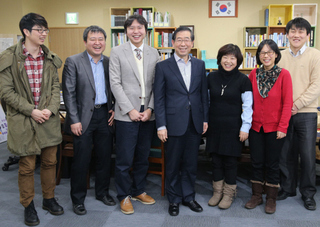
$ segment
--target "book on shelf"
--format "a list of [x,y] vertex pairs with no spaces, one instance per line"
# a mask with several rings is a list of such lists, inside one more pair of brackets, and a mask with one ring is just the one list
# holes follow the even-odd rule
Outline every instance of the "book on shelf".
[[268,34],[257,34],[249,35],[248,31],[247,33],[246,31],[246,38],[245,43],[246,47],[258,47],[261,42],[265,39],[266,39],[267,35]]
[[172,34],[174,33],[160,32],[162,33],[158,32],[155,32],[154,35],[154,46],[155,48],[168,47],[172,47]]
[[158,50],[158,51],[161,57],[161,60],[163,60],[167,59],[171,57],[173,53],[173,49],[162,49]]
[[144,39],[144,43],[149,45],[150,47],[152,44],[152,33],[151,35],[152,31],[148,30]]
[[266,9],[265,12],[265,26],[268,26],[269,18],[269,9]]
[[146,20],[148,24],[148,27],[153,27],[153,14],[152,10],[145,10],[141,8],[139,8],[135,10],[134,13],[134,14],[138,14],[143,16]]
[[154,32],[154,47],[157,48],[159,47],[158,42],[158,40],[159,32]]
[[128,17],[129,15],[130,17],[130,11],[128,11],[128,13],[124,15],[111,15],[111,27],[116,27],[123,26],[125,21]]
[[118,32],[120,33],[115,32],[113,33],[112,34],[112,47],[113,47],[123,44],[127,42],[127,35],[124,33]]
[[253,68],[257,67],[257,65],[256,56],[254,55],[250,52],[246,52],[245,55],[245,68]]
[[171,16],[169,12],[165,12],[163,15],[161,12],[155,12],[154,15],[154,26],[157,27],[157,26],[161,27],[165,26],[163,27],[170,27],[171,21]]
[[308,46],[313,47],[314,47],[314,30],[311,29],[309,40],[310,40],[309,43],[310,45]]
[[278,46],[279,47],[288,47],[289,45],[288,39],[285,34],[281,33],[274,33],[269,35],[269,39],[272,39]]

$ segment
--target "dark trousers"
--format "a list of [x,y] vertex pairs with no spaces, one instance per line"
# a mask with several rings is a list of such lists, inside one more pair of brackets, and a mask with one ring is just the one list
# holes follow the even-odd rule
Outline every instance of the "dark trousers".
[[249,140],[250,150],[252,165],[252,180],[262,182],[266,181],[268,184],[278,185],[280,181],[279,160],[281,150],[283,146],[284,139],[276,139],[278,133],[276,132],[265,133],[262,127],[259,133],[251,129],[249,135]]
[[194,189],[196,177],[197,170],[198,152],[200,144],[201,138],[201,134],[197,133],[192,120],[191,113],[190,118],[187,130],[184,135],[180,136],[169,136],[166,145],[166,189],[167,197],[170,203],[179,203],[183,201],[188,202],[195,199],[195,193]]
[[224,180],[227,184],[232,185],[236,184],[237,170],[238,160],[237,162],[237,157],[231,156],[222,155],[214,153],[212,155],[213,176],[213,181],[217,181]]
[[[117,198],[121,201],[129,195],[134,196],[142,194],[145,190],[144,190],[146,183],[146,177],[149,165],[148,159],[150,152],[151,142],[153,134],[154,125],[154,121],[140,122],[132,122],[116,121],[116,152],[115,175],[116,188],[118,193]],[[132,169],[131,173],[132,177],[131,179],[130,172],[131,167]]]
[[74,136],[74,154],[71,171],[71,199],[74,204],[83,204],[87,193],[87,183],[86,178],[90,163],[93,145],[94,145],[95,163],[95,194],[98,199],[108,193],[110,178],[111,156],[113,145],[113,135],[110,130],[108,124],[108,112],[107,105],[103,105],[100,109],[95,108],[91,120],[87,129],[81,136]]
[[299,189],[301,194],[305,197],[313,197],[316,192],[315,181],[316,183],[315,159],[316,151],[315,143],[316,145],[317,121],[317,113],[299,113],[291,117],[287,135],[281,154],[280,160],[281,180],[281,188],[288,193],[296,193],[298,173],[298,159],[300,154],[300,162],[301,172]]

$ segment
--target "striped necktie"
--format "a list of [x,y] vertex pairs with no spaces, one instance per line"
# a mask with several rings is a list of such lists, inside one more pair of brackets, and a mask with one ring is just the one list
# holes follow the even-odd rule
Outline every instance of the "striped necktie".
[[135,49],[136,54],[136,58],[139,60],[141,60],[142,56],[141,55],[141,50],[138,48]]

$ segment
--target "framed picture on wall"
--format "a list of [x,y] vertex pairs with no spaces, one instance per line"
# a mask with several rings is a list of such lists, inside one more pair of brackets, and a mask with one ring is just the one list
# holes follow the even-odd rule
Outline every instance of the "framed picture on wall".
[[220,1],[209,0],[209,18],[221,18],[234,17],[238,17],[238,0],[218,0]]
[[194,25],[182,25],[180,26],[187,27],[194,33]]

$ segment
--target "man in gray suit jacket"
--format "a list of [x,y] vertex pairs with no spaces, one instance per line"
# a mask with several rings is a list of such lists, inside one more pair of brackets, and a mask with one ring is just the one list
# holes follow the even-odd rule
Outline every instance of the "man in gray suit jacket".
[[[154,125],[154,115],[152,114],[154,106],[153,95],[152,89],[154,80],[155,66],[159,59],[159,54],[156,50],[143,43],[147,30],[147,21],[140,15],[133,15],[126,20],[124,26],[125,31],[130,41],[112,49],[110,56],[110,82],[111,88],[116,100],[115,106],[116,142],[116,160],[115,179],[121,210],[124,214],[130,214],[134,213],[133,207],[130,199],[139,201],[145,204],[154,204],[155,200],[150,196],[145,193],[144,189],[146,182],[146,176],[149,164],[148,159],[153,131]],[[133,168],[132,172],[132,180],[129,174],[131,167]]]
[[114,200],[108,193],[110,178],[111,155],[113,144],[113,128],[112,128],[114,116],[113,105],[113,98],[109,83],[109,58],[101,54],[105,50],[106,40],[106,34],[104,30],[97,26],[90,26],[84,30],[83,38],[86,48],[84,52],[67,58],[64,66],[62,82],[64,100],[67,112],[66,123],[65,130],[73,132],[74,138],[74,154],[71,173],[71,197],[73,204],[73,209],[76,214],[81,215],[87,214],[84,204],[87,191],[86,184],[86,177],[91,159],[92,147],[92,143],[94,146],[94,151],[96,159],[95,167],[96,171],[95,186],[96,199],[100,200],[105,204],[111,206],[116,204]]

